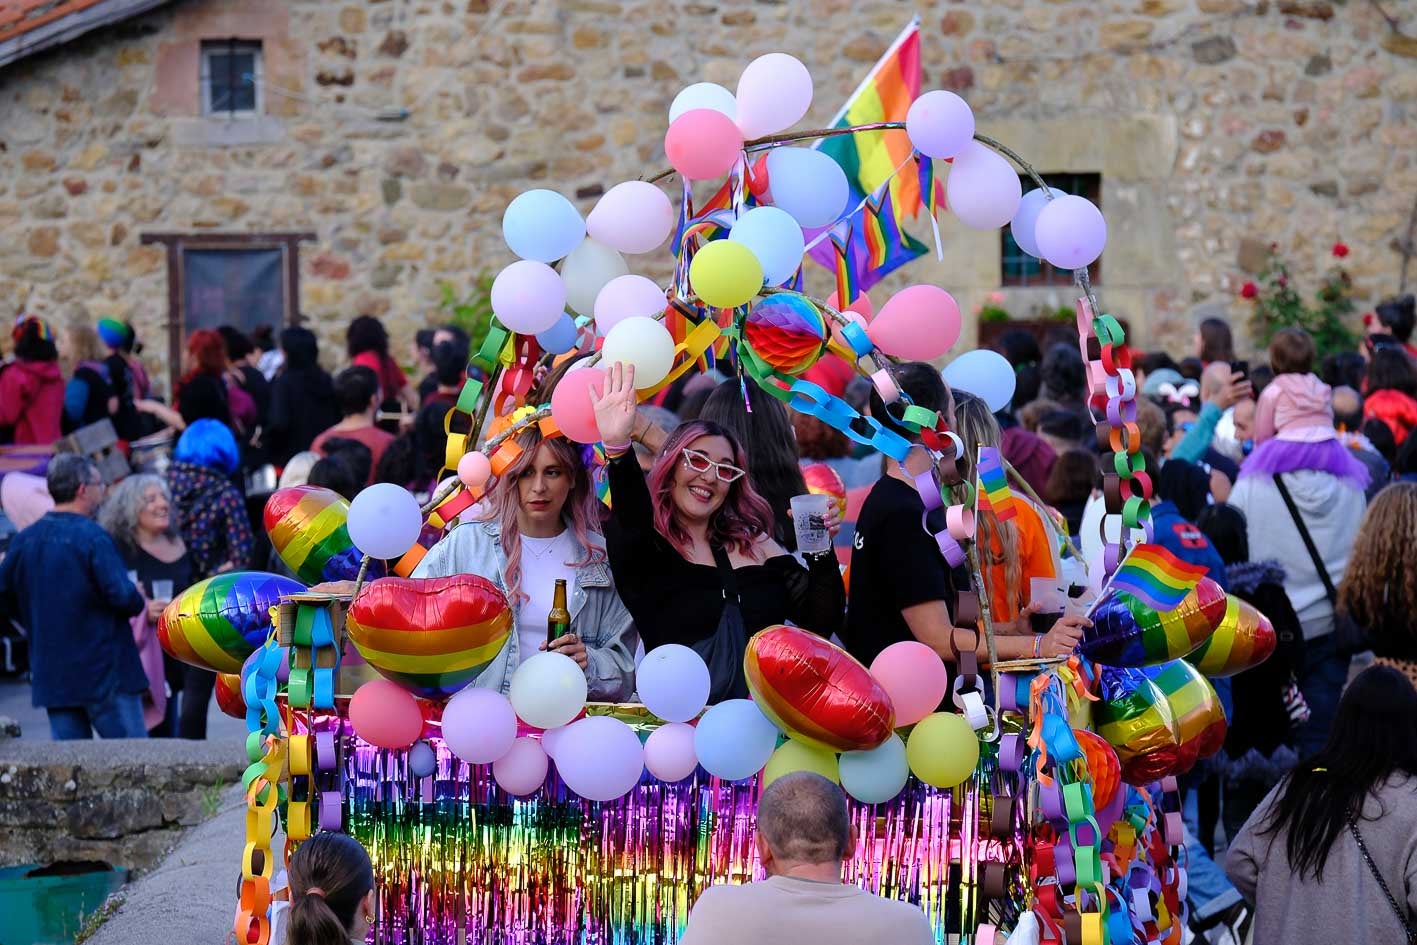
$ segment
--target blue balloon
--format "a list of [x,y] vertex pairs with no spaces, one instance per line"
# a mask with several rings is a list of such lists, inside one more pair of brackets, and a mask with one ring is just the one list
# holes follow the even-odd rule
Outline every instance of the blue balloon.
[[535,335],[537,341],[544,351],[554,355],[559,355],[567,352],[575,348],[578,332],[575,323],[569,314],[563,314],[559,320],[550,328]]
[[941,372],[944,380],[953,389],[964,390],[984,400],[990,411],[998,411],[1007,407],[1012,400],[1016,389],[1016,374],[1011,364],[1001,355],[991,349],[978,349],[963,354],[953,360]]
[[584,220],[569,200],[559,193],[544,189],[534,189],[521,194],[512,200],[504,214],[502,224],[504,239],[510,249],[520,258],[549,264],[565,257],[581,243],[586,233]]
[[695,753],[704,769],[719,779],[734,781],[749,778],[761,770],[769,759],[778,742],[778,729],[750,699],[732,699],[711,706],[700,719],[695,729],[694,739]]
[[842,752],[839,761],[839,773],[843,789],[856,800],[868,804],[884,803],[897,797],[904,787],[909,775],[906,747],[899,735],[892,733],[888,739],[874,750]]
[[801,227],[791,215],[778,207],[760,206],[747,211],[731,227],[729,239],[747,246],[762,265],[765,284],[776,286],[791,278],[802,264],[805,244]]
[[832,158],[823,152],[801,147],[775,147],[769,153],[767,159],[768,184],[773,205],[788,212],[803,228],[821,228],[833,224],[846,209],[850,194],[849,187],[844,171]]
[[435,772],[437,763],[436,753],[426,741],[419,740],[409,749],[407,761],[410,774],[420,778],[430,776]]

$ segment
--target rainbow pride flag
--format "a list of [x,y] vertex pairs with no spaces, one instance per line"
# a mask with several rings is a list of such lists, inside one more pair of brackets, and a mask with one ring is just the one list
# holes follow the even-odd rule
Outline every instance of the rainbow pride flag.
[[1109,584],[1112,589],[1126,592],[1155,610],[1164,612],[1175,609],[1206,574],[1208,570],[1203,566],[1184,562],[1162,546],[1155,544],[1139,544],[1133,548],[1114,573]]
[[[896,268],[926,253],[927,247],[904,232],[897,222],[905,215],[916,216],[922,205],[919,176],[909,164],[914,151],[904,130],[858,132],[819,140],[815,147],[832,157],[844,170],[852,189],[847,206],[855,211],[838,223],[833,233],[849,237],[849,258],[859,290],[867,290]],[[921,86],[920,45],[920,22],[917,16],[904,28],[829,125],[836,128],[888,121],[903,121]],[[830,240],[821,240],[810,251],[812,259],[829,270],[836,270],[837,254]],[[868,195],[877,198],[875,207],[867,206]],[[877,236],[880,241],[872,245],[867,235]]]
[[978,491],[981,507],[991,510],[1000,521],[1007,521],[1017,515],[1017,509],[1009,487],[998,448],[992,447],[981,447],[977,466],[978,478]]

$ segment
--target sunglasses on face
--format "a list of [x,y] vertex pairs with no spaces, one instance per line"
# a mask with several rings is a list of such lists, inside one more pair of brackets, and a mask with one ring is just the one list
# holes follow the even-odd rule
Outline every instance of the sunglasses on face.
[[685,448],[682,453],[685,466],[695,473],[706,473],[711,470],[715,471],[718,480],[725,483],[732,483],[745,475],[745,470],[727,463],[718,463],[711,460],[709,456],[701,451]]

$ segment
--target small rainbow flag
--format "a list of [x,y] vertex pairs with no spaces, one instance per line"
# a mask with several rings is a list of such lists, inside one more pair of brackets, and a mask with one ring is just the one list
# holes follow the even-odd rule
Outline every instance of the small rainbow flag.
[[1164,547],[1156,544],[1138,544],[1118,567],[1110,581],[1110,588],[1128,593],[1155,610],[1163,612],[1175,609],[1206,574],[1208,570],[1203,566],[1184,562]]
[[836,266],[835,273],[838,306],[844,309],[857,299],[859,292],[855,270],[850,263],[850,250],[851,230],[848,224],[846,235],[840,235],[834,231],[829,238],[834,248],[836,256]]
[[978,478],[978,492],[981,506],[992,510],[999,521],[1006,521],[1018,514],[997,447],[981,447],[977,466]]

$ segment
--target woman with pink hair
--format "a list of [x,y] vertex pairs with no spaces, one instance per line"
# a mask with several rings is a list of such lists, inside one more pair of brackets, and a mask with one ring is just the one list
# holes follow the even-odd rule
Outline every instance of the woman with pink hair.
[[[711,702],[748,696],[742,661],[748,637],[767,626],[790,622],[827,637],[841,629],[846,593],[833,552],[806,556],[805,566],[772,539],[774,516],[766,501],[750,486],[743,449],[729,431],[709,421],[694,421],[679,427],[665,442],[646,480],[631,449],[632,439],[647,435],[637,418],[633,368],[618,363],[610,368],[603,395],[592,402],[609,463],[612,514],[607,533],[610,566],[648,651],[670,642],[691,646],[703,656],[711,672]],[[828,528],[837,525],[835,510],[828,512]]]

